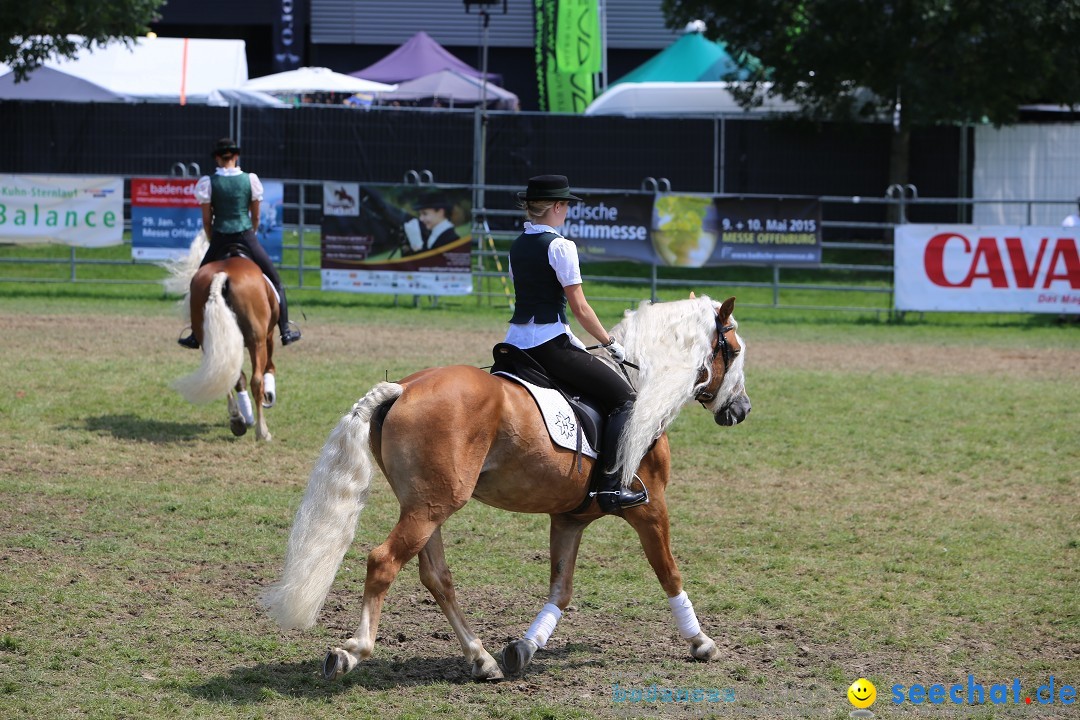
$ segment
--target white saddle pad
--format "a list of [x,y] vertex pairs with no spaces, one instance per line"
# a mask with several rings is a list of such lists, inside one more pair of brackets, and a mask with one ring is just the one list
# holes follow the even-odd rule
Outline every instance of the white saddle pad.
[[262,276],[270,288],[273,292],[277,300],[279,305],[280,305],[281,300],[280,296],[277,291],[269,277],[264,274]]
[[[530,383],[513,374],[499,371],[493,374],[507,378],[523,386],[529,391],[541,412],[551,438],[556,445],[572,451],[577,451],[578,419],[570,405],[559,391],[549,388],[543,388]],[[598,453],[591,446],[583,431],[581,437],[581,450],[583,455],[597,459]]]

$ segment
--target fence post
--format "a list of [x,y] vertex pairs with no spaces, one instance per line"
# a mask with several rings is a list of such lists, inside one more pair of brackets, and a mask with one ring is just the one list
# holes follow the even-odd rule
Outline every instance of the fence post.
[[305,192],[306,184],[301,182],[298,187],[299,191],[298,240],[299,259],[298,264],[298,288],[304,288],[304,243],[306,234],[305,219],[305,204],[306,194]]

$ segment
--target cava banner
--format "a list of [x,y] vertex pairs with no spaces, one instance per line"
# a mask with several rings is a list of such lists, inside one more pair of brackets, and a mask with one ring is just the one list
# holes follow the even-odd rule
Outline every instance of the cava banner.
[[117,177],[55,176],[39,175],[0,175],[0,242],[19,243],[56,243],[86,247],[102,247],[123,243],[124,209],[123,179]]
[[915,311],[1018,312],[1080,314],[1080,255],[1075,228],[1028,226],[924,225],[908,224],[897,227],[895,236],[894,267],[895,309]]
[[471,257],[471,192],[466,189],[437,189],[413,186],[380,186],[351,183],[324,183],[322,235],[322,289],[367,293],[434,295],[464,295],[472,292]]

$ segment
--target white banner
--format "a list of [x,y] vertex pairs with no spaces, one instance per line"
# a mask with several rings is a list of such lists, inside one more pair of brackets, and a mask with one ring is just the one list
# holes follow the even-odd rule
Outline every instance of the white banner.
[[380,270],[336,270],[323,268],[321,281],[322,290],[369,293],[433,295],[469,295],[472,291],[472,275],[468,272],[407,272]]
[[894,267],[895,306],[896,310],[1000,312],[1080,313],[1080,258],[1077,228],[1041,226],[916,225],[898,225],[895,236]]
[[123,179],[118,177],[57,176],[37,175],[0,175],[0,242],[27,243],[59,243],[78,246],[95,247],[121,244],[123,240],[124,219],[123,212]]

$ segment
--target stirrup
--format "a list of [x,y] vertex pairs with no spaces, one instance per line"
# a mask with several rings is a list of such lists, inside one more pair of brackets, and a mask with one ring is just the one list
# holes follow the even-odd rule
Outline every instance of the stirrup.
[[301,339],[301,333],[298,327],[295,323],[290,321],[286,323],[286,329],[282,332],[280,337],[282,346],[286,346]]
[[[612,513],[622,509],[626,509],[649,503],[650,499],[647,488],[639,476],[635,473],[634,478],[641,487],[641,491],[634,491],[628,488],[619,487],[613,490],[605,490],[588,493],[592,497],[596,497],[602,511],[606,513]],[[614,497],[601,497],[603,496],[616,496]]]

